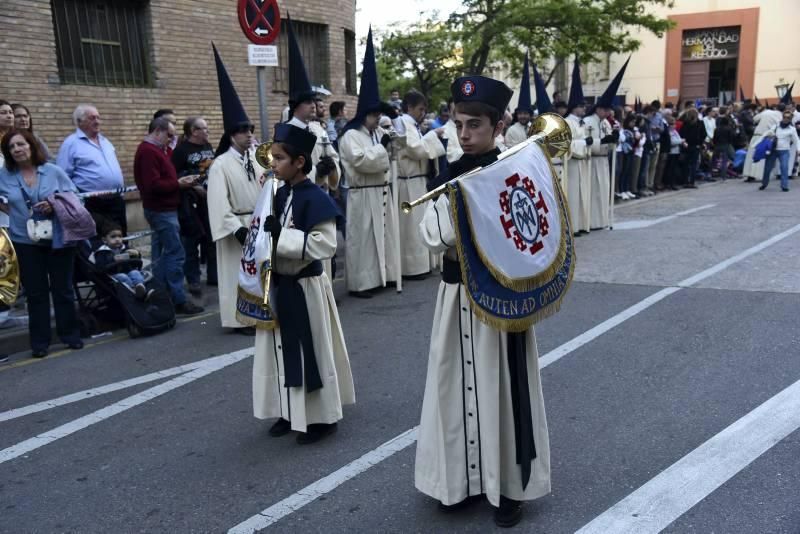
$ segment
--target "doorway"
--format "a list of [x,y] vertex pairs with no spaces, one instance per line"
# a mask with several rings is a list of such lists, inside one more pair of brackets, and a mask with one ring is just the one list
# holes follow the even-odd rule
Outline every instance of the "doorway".
[[716,99],[716,104],[721,105],[735,101],[737,97],[736,92],[737,68],[738,62],[736,58],[728,59],[711,60],[709,68],[708,89],[707,97],[711,100]]

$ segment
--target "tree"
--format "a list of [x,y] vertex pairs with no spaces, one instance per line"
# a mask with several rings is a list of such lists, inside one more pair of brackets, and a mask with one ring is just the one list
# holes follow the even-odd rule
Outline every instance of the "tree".
[[431,18],[413,25],[405,30],[394,30],[377,34],[376,54],[381,88],[386,92],[395,86],[403,92],[413,87],[425,95],[429,102],[434,103],[447,99],[450,82],[461,72],[462,60],[458,43],[459,33],[444,23]]
[[463,0],[463,9],[449,16],[448,24],[464,44],[463,71],[481,75],[489,66],[503,66],[519,71],[526,50],[530,51],[532,60],[541,66],[553,59],[556,64],[546,78],[548,82],[558,65],[567,57],[576,54],[583,65],[597,61],[600,54],[633,52],[642,44],[633,36],[632,30],[637,28],[649,31],[660,37],[674,24],[670,21],[647,12],[653,6],[672,6],[674,0]]

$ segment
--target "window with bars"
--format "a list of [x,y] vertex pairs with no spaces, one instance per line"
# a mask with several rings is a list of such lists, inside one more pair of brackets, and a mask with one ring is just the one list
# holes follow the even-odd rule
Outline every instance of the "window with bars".
[[357,95],[357,75],[356,52],[356,42],[355,33],[348,30],[344,30],[345,56],[345,77],[346,93],[350,95]]
[[152,83],[148,59],[149,49],[146,36],[147,4],[146,0],[51,0],[59,73],[62,84],[69,84],[130,87],[148,86]]
[[[321,86],[330,87],[328,34],[328,27],[324,25],[299,21],[293,19],[291,23],[300,48],[310,82],[314,86]],[[275,82],[274,91],[288,94],[289,67],[288,52],[288,37],[283,29],[283,36],[278,40],[279,58],[279,67],[275,69]]]

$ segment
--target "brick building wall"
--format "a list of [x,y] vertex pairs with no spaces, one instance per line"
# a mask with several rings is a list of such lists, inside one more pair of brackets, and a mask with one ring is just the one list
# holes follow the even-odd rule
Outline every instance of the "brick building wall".
[[[59,78],[51,0],[4,0],[0,18],[0,57],[4,58],[5,73],[0,79],[0,98],[26,104],[30,109],[36,131],[56,154],[63,138],[74,130],[71,120],[72,110],[80,103],[92,103],[98,108],[103,122],[102,130],[115,146],[126,177],[131,180],[133,153],[144,135],[153,112],[159,108],[173,108],[180,122],[189,115],[203,115],[209,122],[212,144],[216,145],[222,132],[222,123],[216,74],[210,42],[216,44],[248,114],[259,132],[256,69],[247,64],[247,41],[239,26],[235,0],[151,0],[147,2],[145,22],[152,82],[151,87],[129,88],[65,84]],[[345,71],[345,30],[355,31],[355,0],[283,0],[278,3],[283,17],[290,13],[293,20],[327,25],[327,48],[314,52],[329,55],[329,89],[334,93],[328,100],[345,100],[351,113],[355,111],[356,96],[346,94]],[[278,121],[288,96],[275,90],[275,69],[267,67],[268,118],[270,125]],[[283,32],[274,45],[287,38]]]

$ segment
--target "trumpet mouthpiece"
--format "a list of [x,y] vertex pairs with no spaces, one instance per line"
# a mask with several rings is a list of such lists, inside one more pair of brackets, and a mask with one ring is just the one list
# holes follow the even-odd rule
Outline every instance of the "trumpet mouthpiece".
[[412,212],[413,207],[410,202],[405,201],[401,203],[401,210],[404,214],[408,214]]

